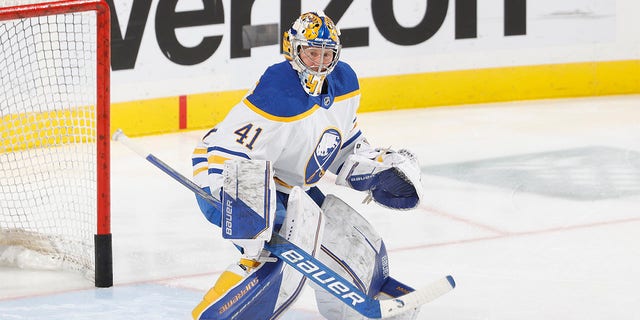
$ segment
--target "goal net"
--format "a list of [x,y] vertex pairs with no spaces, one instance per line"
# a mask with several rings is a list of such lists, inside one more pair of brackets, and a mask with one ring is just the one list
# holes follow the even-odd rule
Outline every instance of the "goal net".
[[0,264],[29,268],[74,270],[83,273],[101,287],[112,285],[109,203],[109,45],[110,37],[108,5],[102,0],[79,0],[47,2],[36,0],[5,0],[0,3]]

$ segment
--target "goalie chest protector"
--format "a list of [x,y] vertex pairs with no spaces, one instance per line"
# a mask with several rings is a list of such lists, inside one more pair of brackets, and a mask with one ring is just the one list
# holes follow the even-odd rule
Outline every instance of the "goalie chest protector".
[[271,160],[273,164],[277,189],[287,193],[294,186],[310,187],[316,184],[338,157],[343,146],[360,132],[355,125],[356,112],[359,104],[359,86],[355,73],[346,63],[340,62],[325,81],[327,85],[326,93],[318,96],[308,96],[301,87],[297,73],[291,66],[287,60],[268,68],[254,88],[204,140],[209,147],[209,157],[218,156],[221,164],[224,160],[234,157]]

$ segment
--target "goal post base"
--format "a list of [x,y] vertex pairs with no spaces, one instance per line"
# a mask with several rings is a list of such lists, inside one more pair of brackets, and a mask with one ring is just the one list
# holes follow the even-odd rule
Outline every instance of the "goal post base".
[[95,286],[98,287],[104,288],[113,286],[112,254],[112,234],[94,234],[95,254]]

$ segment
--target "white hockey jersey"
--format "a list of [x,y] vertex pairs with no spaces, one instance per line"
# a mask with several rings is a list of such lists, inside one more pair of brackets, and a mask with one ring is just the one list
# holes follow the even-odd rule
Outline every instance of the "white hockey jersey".
[[193,156],[194,181],[202,187],[209,187],[213,195],[217,197],[222,183],[222,170],[224,161],[235,158],[268,160],[272,162],[277,190],[287,193],[294,186],[300,186],[306,189],[316,184],[327,170],[336,173],[340,166],[351,152],[356,141],[362,139],[360,130],[357,128],[356,115],[360,97],[359,86],[355,72],[345,62],[339,62],[331,74],[325,80],[327,87],[326,95],[310,96],[303,90],[297,73],[287,60],[268,68],[253,89],[229,113],[224,120],[206,134],[195,150]]

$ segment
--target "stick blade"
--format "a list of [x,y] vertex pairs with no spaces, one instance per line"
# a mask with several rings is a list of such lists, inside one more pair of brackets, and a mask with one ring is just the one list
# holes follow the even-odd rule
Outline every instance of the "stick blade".
[[392,299],[380,301],[380,308],[382,319],[400,314],[430,302],[436,299],[454,289],[456,284],[451,274],[433,282],[426,286],[405,295]]

